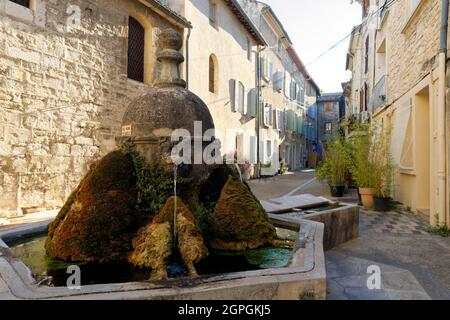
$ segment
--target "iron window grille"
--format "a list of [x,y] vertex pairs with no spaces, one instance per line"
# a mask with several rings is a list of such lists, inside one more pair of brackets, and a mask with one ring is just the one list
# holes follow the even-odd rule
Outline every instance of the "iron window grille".
[[144,80],[144,52],[145,34],[145,30],[141,24],[134,18],[130,17],[129,20],[128,45],[128,71],[127,69],[128,78],[136,81],[143,82]]

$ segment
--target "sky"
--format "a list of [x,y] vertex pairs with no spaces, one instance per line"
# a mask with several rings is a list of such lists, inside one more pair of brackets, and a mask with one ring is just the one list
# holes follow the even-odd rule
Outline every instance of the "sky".
[[338,92],[342,91],[341,83],[349,79],[350,75],[345,69],[346,55],[350,38],[348,38],[335,48],[317,61],[313,62],[316,58],[345,37],[352,31],[352,27],[361,23],[361,6],[357,4],[351,4],[351,0],[261,0],[270,5],[288,33],[297,52],[306,66],[309,72],[323,92]]

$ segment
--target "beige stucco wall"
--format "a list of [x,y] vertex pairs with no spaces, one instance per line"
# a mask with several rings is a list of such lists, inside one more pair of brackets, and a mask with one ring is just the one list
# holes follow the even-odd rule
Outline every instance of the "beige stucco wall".
[[[234,79],[242,82],[247,92],[256,87],[256,69],[255,54],[256,48],[255,43],[246,29],[227,5],[222,1],[216,1],[217,9],[217,22],[215,27],[210,24],[209,17],[209,0],[192,0],[184,2],[184,16],[194,25],[189,41],[189,89],[200,97],[207,105],[211,113],[222,144],[222,153],[226,154],[236,150],[236,135],[231,132],[234,128],[239,132],[248,132],[243,147],[245,161],[250,159],[250,135],[256,136],[256,118],[232,111],[232,106],[230,90],[230,80]],[[217,57],[218,69],[218,88],[216,93],[209,92],[209,57],[212,53]],[[247,60],[247,40],[250,40],[253,48],[252,61]],[[232,133],[226,135],[226,129]]]
[[[389,106],[385,111],[375,115],[375,120],[384,119],[385,124],[390,124],[393,133],[391,149],[396,170],[394,186],[394,197],[401,202],[415,210],[427,209],[430,214],[430,222],[435,223],[434,215],[438,213],[438,204],[445,200],[445,195],[439,195],[437,184],[437,162],[441,152],[438,148],[437,133],[438,86],[440,81],[438,74],[439,33],[440,21],[440,1],[424,0],[412,17],[407,7],[408,1],[399,1],[391,7],[388,18],[379,35],[386,38],[387,48],[387,66],[388,85],[387,94]],[[408,129],[408,120],[411,124]]]
[[[32,2],[35,11],[24,10],[5,0],[0,0],[0,217],[37,209],[50,209],[60,207],[87,170],[91,163],[115,147],[115,137],[121,134],[121,118],[129,102],[145,90],[145,85],[127,79],[127,37],[128,15],[133,15],[147,27],[146,83],[151,83],[152,66],[155,62],[152,34],[155,28],[170,27],[169,23],[135,0],[104,0],[90,1],[90,12],[85,10],[89,3],[80,0],[64,1],[37,0]],[[66,26],[67,16],[66,11],[69,4],[81,6],[81,27],[68,30]]]

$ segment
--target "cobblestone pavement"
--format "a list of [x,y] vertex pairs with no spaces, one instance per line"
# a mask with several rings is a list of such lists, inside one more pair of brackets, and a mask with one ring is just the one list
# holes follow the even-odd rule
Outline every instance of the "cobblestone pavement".
[[[427,233],[428,223],[410,212],[392,212],[384,213],[361,209],[360,216],[360,237],[344,244],[325,253],[327,276],[327,298],[331,300],[409,300],[450,299],[450,238],[445,238]],[[333,200],[338,200],[330,197],[329,188],[317,180],[310,182],[314,175],[310,172],[305,173],[297,173],[289,177],[268,180],[251,184],[252,189],[257,186],[257,196],[261,199],[270,199],[273,194],[287,194],[294,190],[294,195],[305,193],[327,197]],[[380,268],[381,274],[381,288],[377,290],[370,290],[367,286],[367,281],[369,277],[368,270],[369,266],[376,266]],[[357,195],[355,190],[351,190],[340,201],[350,203],[357,203]]]
[[421,218],[411,213],[406,212],[402,213],[394,212],[381,212],[361,210],[360,215],[361,230],[363,234],[368,232],[381,233],[413,234],[420,235],[427,235],[426,228],[430,225]]

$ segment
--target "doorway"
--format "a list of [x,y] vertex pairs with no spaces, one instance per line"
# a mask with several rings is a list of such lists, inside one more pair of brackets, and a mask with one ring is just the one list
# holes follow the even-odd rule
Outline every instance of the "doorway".
[[430,131],[430,97],[429,88],[428,86],[415,95],[415,136],[416,172],[416,196],[417,202],[416,206],[418,210],[429,215],[430,205],[430,160],[431,156],[430,139],[431,138]]

